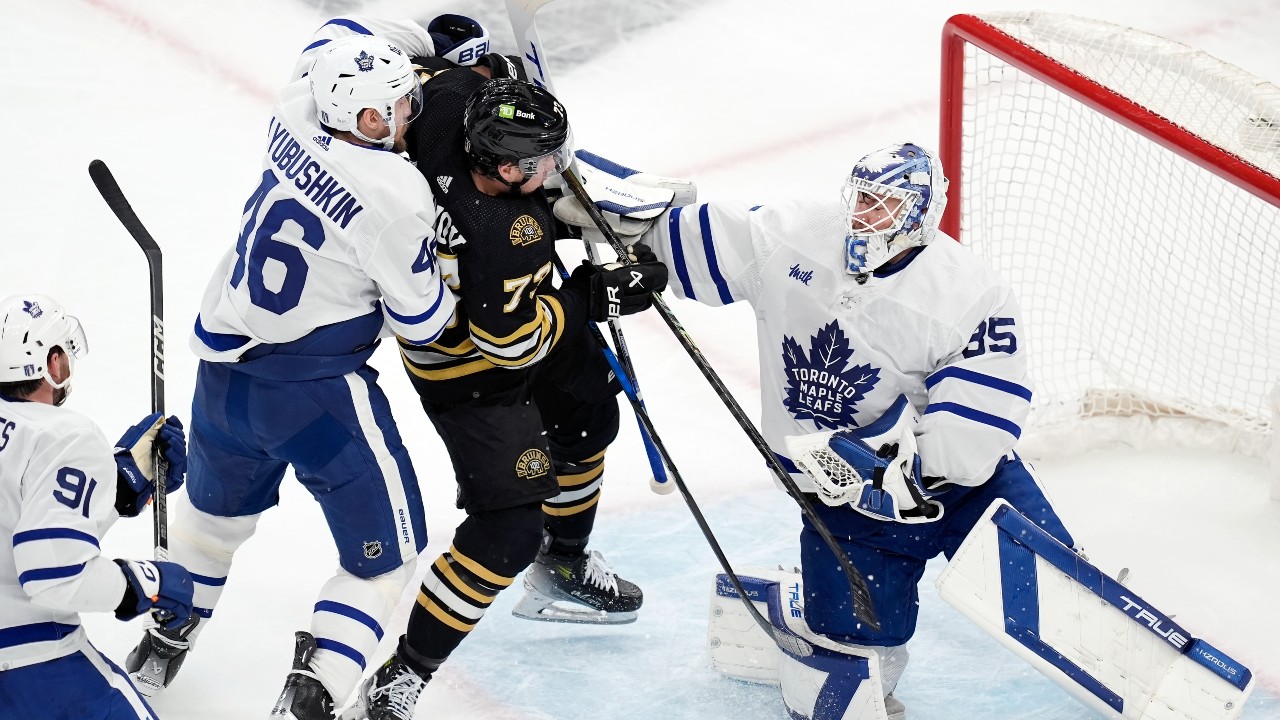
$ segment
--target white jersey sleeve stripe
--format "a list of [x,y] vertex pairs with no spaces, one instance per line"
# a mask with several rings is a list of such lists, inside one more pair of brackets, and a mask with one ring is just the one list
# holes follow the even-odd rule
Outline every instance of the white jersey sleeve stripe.
[[45,528],[15,533],[12,543],[15,547],[24,543],[41,540],[66,539],[82,541],[91,544],[96,548],[100,547],[98,539],[89,533],[68,528]]
[[62,579],[77,576],[85,569],[85,562],[75,565],[27,570],[21,573],[18,578],[19,583],[24,586],[28,583]]
[[980,385],[1022,398],[1030,402],[1032,398],[1032,391],[1024,386],[996,377],[954,366],[949,366],[929,376],[925,382],[925,387],[931,389],[944,379],[952,378]]
[[681,285],[684,297],[691,300],[697,300],[691,280],[688,266],[683,247],[680,220],[683,208],[674,208],[668,216],[668,229],[673,263],[675,267],[677,278]]
[[[406,326],[412,326],[421,324],[435,316],[440,307],[445,295],[441,287],[441,291],[437,293],[434,303],[425,311],[417,315],[409,316],[398,313],[393,310],[384,302],[384,306],[388,315],[394,320]],[[444,318],[436,317],[437,323],[441,320],[450,320],[451,316],[445,316]]]
[[[364,35],[373,35],[373,33],[355,21],[344,18],[336,18],[327,22],[316,30],[316,34],[331,26],[345,27],[357,34]],[[335,38],[323,38],[313,42],[303,49],[302,53],[306,53],[330,42]]]
[[924,415],[946,412],[982,424],[991,426],[1009,433],[1015,438],[1019,438],[1021,433],[1020,426],[1006,419],[956,403],[948,402],[930,404],[926,410]]
[[732,304],[735,300],[729,290],[728,283],[720,270],[716,255],[712,229],[707,204],[703,204],[699,207],[698,218],[703,241],[703,248],[709,274],[716,288],[722,304]]

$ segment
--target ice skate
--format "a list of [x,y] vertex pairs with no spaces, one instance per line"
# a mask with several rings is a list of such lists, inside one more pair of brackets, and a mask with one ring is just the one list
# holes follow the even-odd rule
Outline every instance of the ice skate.
[[340,715],[341,720],[412,720],[417,701],[430,676],[423,678],[399,660],[398,656],[393,654],[383,666],[361,684],[355,704]]
[[891,694],[884,698],[886,711],[888,720],[906,720],[906,716],[905,705]]
[[644,596],[638,586],[617,576],[598,552],[591,551],[578,557],[568,557],[542,552],[526,571],[524,577],[525,595],[512,611],[515,616],[532,620],[596,624],[622,624],[634,622]]
[[309,662],[317,648],[315,639],[310,633],[300,631],[295,633],[295,652],[293,668],[287,679],[283,690],[269,717],[291,720],[334,720],[334,703],[329,693],[320,681],[310,669]]
[[148,629],[137,647],[130,652],[126,659],[125,668],[140,693],[149,698],[154,697],[172,682],[185,659],[190,647],[189,637],[199,622],[199,617],[193,614],[190,620],[173,630],[156,627]]

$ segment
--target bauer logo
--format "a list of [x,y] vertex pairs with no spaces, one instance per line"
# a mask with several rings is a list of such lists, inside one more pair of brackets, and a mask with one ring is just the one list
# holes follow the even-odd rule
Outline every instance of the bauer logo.
[[517,476],[524,479],[535,479],[545,476],[550,472],[551,464],[547,455],[540,449],[534,448],[525,451],[518,459],[515,468]]
[[880,382],[879,370],[868,364],[850,365],[854,352],[837,321],[833,321],[820,329],[811,339],[808,352],[792,337],[784,336],[782,347],[784,370],[787,380],[784,406],[798,420],[811,420],[818,429],[836,429],[859,425],[854,420],[857,404]]

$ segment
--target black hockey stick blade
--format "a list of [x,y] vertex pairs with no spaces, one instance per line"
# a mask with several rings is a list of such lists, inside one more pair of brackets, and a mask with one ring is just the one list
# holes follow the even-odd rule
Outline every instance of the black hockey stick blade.
[[100,194],[118,219],[142,249],[151,263],[153,254],[158,256],[160,252],[159,246],[144,226],[127,200],[110,170],[103,161],[95,159],[88,165],[88,171]]

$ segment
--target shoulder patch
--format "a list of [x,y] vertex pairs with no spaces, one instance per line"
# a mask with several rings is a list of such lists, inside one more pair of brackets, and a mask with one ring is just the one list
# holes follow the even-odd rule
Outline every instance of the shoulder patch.
[[543,239],[544,232],[537,220],[530,215],[524,214],[516,218],[510,229],[509,236],[513,244],[517,246],[530,245]]

